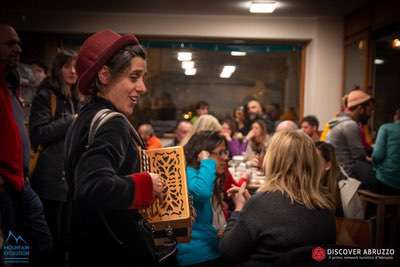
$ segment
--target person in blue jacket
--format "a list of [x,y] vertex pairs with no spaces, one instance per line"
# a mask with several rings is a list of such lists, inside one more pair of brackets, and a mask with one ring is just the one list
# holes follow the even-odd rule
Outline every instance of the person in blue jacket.
[[189,192],[193,198],[193,203],[196,213],[195,221],[192,228],[192,240],[188,243],[182,243],[178,245],[178,253],[177,257],[180,265],[185,266],[195,265],[196,266],[221,266],[221,255],[218,248],[218,234],[221,229],[218,225],[224,224],[224,218],[221,207],[223,193],[218,181],[223,177],[225,168],[227,163],[228,155],[225,139],[216,132],[208,131],[201,131],[192,136],[185,146],[185,153],[187,164],[187,170],[188,188]]
[[379,181],[375,191],[385,194],[391,194],[400,195],[400,119],[400,107],[396,112],[394,118],[394,122],[382,125],[379,129],[372,156],[374,167],[376,174],[376,179]]

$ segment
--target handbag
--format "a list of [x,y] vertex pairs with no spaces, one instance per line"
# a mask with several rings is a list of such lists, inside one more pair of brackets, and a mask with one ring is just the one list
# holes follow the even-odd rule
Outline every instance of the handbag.
[[364,219],[365,215],[365,207],[360,198],[357,192],[361,184],[361,182],[356,179],[349,177],[342,167],[340,167],[341,172],[342,172],[346,179],[340,180],[338,183],[340,194],[341,201],[345,218],[354,219]]

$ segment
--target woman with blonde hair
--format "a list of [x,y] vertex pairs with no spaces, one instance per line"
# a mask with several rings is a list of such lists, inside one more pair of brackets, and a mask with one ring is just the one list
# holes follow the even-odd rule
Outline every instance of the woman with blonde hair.
[[269,143],[263,165],[266,176],[266,181],[257,194],[250,198],[243,186],[241,188],[233,187],[229,191],[235,204],[235,210],[228,221],[224,236],[220,242],[220,248],[223,254],[233,262],[239,263],[243,266],[264,266],[275,261],[287,253],[299,248],[321,244],[335,244],[335,219],[334,215],[335,203],[333,196],[325,192],[321,185],[322,173],[321,159],[311,138],[299,131],[283,131],[274,134]]
[[222,129],[222,127],[218,120],[218,119],[211,115],[207,114],[200,116],[193,125],[193,127],[190,133],[183,139],[179,145],[182,146],[186,145],[187,143],[194,134],[197,133],[201,131],[207,131],[220,132]]

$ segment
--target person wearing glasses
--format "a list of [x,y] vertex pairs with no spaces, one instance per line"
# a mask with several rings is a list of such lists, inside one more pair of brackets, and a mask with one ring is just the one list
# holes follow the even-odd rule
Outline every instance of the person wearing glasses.
[[190,242],[178,244],[178,253],[177,257],[181,266],[220,266],[220,254],[218,248],[218,236],[224,228],[226,222],[222,208],[223,204],[223,191],[222,183],[227,162],[228,156],[227,148],[225,139],[217,132],[209,131],[200,131],[192,136],[184,148],[187,165],[186,172],[187,176],[189,193],[192,197],[196,215],[192,230],[192,238]]

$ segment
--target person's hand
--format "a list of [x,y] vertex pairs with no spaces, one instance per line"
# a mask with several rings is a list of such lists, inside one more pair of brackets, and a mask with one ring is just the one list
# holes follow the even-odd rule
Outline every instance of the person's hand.
[[254,130],[253,129],[249,131],[245,138],[245,140],[249,141],[250,139],[254,137],[255,133],[254,135]]
[[247,189],[246,188],[247,183],[245,181],[240,187],[234,186],[230,188],[227,192],[228,196],[232,198],[232,200],[234,203],[235,207],[235,211],[241,211],[243,207],[248,200],[251,196]]
[[150,177],[151,176],[153,188],[153,195],[160,198],[162,201],[162,193],[164,185],[161,178],[159,174],[153,173],[149,173]]
[[260,159],[256,156],[252,158],[247,162],[245,163],[249,165],[247,166],[254,167],[259,167],[260,163],[259,160]]
[[206,159],[208,159],[210,157],[210,153],[207,151],[204,150],[202,151],[198,154],[198,160],[200,161]]
[[366,160],[369,162],[372,162],[372,157],[366,156]]
[[220,135],[224,137],[229,143],[232,139],[229,133],[225,131],[221,131]]

